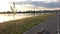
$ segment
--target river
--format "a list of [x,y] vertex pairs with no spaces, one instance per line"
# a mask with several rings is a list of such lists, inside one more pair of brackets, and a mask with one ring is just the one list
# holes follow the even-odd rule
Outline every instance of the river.
[[[0,23],[7,21],[19,19],[21,19],[34,16],[34,14],[28,13],[23,13],[19,14],[16,14],[14,17],[14,14],[0,14]],[[43,14],[37,13],[36,12],[35,16],[41,15]]]

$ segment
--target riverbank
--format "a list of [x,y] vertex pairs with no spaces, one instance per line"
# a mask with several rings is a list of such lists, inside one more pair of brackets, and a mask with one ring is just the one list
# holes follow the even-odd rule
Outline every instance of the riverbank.
[[37,25],[48,18],[49,16],[50,18],[51,14],[43,14],[45,15],[36,16],[27,18],[16,20],[6,22],[2,23],[1,27],[0,28],[1,33],[0,34],[2,33],[7,34],[22,34],[26,31]]

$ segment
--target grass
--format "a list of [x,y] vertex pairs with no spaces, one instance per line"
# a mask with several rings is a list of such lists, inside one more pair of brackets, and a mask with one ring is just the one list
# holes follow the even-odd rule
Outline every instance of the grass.
[[31,29],[33,27],[37,25],[45,20],[50,16],[51,16],[51,14],[47,15],[49,14],[43,14],[45,15],[31,17],[22,19],[12,21],[4,22],[2,28],[3,29],[2,34],[4,31],[4,34],[22,34],[27,31]]

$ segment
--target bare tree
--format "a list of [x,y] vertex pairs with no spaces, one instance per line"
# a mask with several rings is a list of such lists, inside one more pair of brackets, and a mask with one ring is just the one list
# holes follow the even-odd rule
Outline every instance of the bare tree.
[[13,1],[13,6],[10,6],[10,8],[13,14],[13,18],[15,19],[15,17],[17,10],[15,7],[15,3]]

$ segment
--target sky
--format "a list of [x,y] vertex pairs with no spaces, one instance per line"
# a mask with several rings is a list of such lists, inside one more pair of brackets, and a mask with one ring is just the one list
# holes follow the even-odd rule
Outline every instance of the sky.
[[3,11],[1,12],[5,11],[9,11],[10,9],[10,5],[12,5],[12,2],[15,2],[16,8],[18,11],[22,11],[33,10],[49,10],[60,9],[60,0],[0,0],[0,12]]

